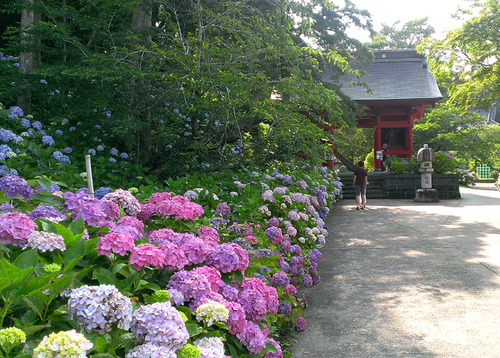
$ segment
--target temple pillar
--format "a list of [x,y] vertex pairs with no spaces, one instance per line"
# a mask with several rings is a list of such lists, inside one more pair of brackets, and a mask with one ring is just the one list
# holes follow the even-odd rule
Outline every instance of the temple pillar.
[[376,152],[382,150],[381,126],[381,116],[377,114],[374,129],[374,170],[383,170],[383,164],[381,160],[376,158]]

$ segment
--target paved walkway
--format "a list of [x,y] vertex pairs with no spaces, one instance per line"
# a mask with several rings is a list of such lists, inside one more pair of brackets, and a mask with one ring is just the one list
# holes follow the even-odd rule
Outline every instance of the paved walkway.
[[292,358],[377,357],[500,357],[500,194],[491,183],[471,188],[461,188],[462,199],[441,201],[437,203],[417,203],[411,200],[368,199],[366,211],[355,211],[354,200],[344,200],[333,209],[327,220],[330,231],[319,267],[322,281],[315,287],[301,291],[307,297],[308,307],[304,312],[308,327],[290,347],[293,352]]

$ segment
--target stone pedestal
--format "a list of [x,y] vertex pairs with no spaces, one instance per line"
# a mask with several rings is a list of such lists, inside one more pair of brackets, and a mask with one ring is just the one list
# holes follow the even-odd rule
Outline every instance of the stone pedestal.
[[437,193],[438,192],[434,189],[417,189],[416,192],[415,202],[437,202],[439,201]]

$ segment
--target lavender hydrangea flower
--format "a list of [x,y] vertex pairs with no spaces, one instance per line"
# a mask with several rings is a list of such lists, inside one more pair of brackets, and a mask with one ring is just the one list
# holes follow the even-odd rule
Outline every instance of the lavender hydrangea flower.
[[117,156],[119,152],[118,151],[116,148],[112,148],[110,151],[110,154],[114,156]]
[[95,156],[96,154],[96,153],[95,149],[89,149],[88,152],[88,154]]
[[27,246],[30,247],[35,248],[39,251],[44,252],[48,251],[52,251],[57,249],[65,252],[66,248],[64,241],[64,237],[58,234],[41,231],[35,231],[29,235],[27,239]]
[[236,271],[238,270],[244,272],[249,264],[249,257],[247,251],[240,246],[234,243],[224,243],[220,245],[215,247],[214,247],[208,256],[206,261],[207,265],[211,266],[216,268],[222,272],[226,273]]
[[291,314],[292,306],[290,302],[288,301],[281,301],[278,307],[278,312],[283,315],[288,316]]
[[158,302],[149,305],[143,306],[134,312],[132,320],[131,331],[140,343],[151,343],[175,351],[183,347],[187,342],[190,337],[180,313],[168,302]]
[[177,354],[173,351],[162,346],[159,346],[149,342],[135,347],[126,354],[124,358],[178,358]]
[[119,292],[115,286],[111,285],[89,286],[86,285],[72,290],[68,302],[68,312],[72,318],[76,315],[79,325],[87,332],[97,331],[102,334],[111,331],[114,324],[120,329],[128,330],[132,319],[132,305],[130,299]]
[[194,341],[194,345],[200,350],[201,354],[199,358],[225,358],[224,348],[224,344],[220,337],[204,337],[198,339]]
[[120,154],[120,158],[125,160],[126,159],[130,158],[129,157],[128,153],[124,152],[123,152],[121,153]]

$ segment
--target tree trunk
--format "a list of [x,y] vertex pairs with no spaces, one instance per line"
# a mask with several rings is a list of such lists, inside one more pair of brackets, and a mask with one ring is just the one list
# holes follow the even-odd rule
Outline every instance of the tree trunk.
[[[152,0],[144,0],[136,6],[136,11],[132,18],[132,23],[131,27],[133,31],[144,32],[143,42],[140,44],[147,47],[151,43],[152,39],[150,31],[152,27]],[[140,130],[137,147],[136,163],[147,164],[150,158],[151,127],[149,123],[151,116],[149,109],[147,109],[140,113],[141,118],[135,118],[135,120],[141,120],[144,124]],[[146,92],[149,87],[149,81],[137,79],[140,81],[141,90]],[[134,80],[131,85],[134,86]]]
[[334,153],[337,158],[338,159],[346,166],[349,171],[353,171],[356,169],[356,165],[348,160],[339,153],[336,147],[334,149]]
[[[25,47],[26,51],[21,53],[19,57],[19,72],[24,78],[21,87],[21,93],[18,97],[17,101],[17,105],[22,108],[24,113],[27,114],[31,113],[31,96],[30,83],[27,77],[37,66],[38,57],[33,48],[36,44],[36,40],[29,32],[34,22],[40,19],[40,15],[35,13],[33,9],[23,9],[21,16],[21,44]],[[31,7],[35,4],[35,0],[29,0]]]

